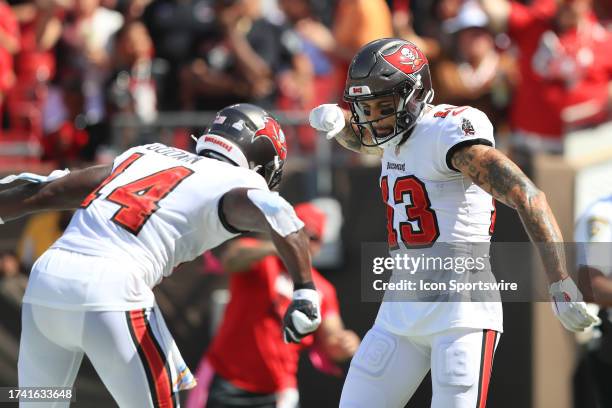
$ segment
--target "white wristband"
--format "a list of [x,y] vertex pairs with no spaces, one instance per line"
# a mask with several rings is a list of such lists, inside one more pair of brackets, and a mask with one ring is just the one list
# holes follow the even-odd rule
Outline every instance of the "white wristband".
[[0,225],[3,224],[4,224],[4,220],[0,217]]
[[318,305],[319,303],[319,295],[317,291],[312,289],[298,289],[300,290],[295,290],[293,293],[293,300],[307,300],[313,303]]

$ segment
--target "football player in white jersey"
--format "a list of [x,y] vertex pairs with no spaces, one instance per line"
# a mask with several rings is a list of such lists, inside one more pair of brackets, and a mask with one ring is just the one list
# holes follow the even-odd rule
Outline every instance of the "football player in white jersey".
[[583,289],[585,300],[597,305],[600,309],[599,313],[602,323],[595,334],[583,356],[575,374],[576,382],[585,388],[574,388],[574,400],[583,402],[582,397],[587,393],[591,394],[598,407],[605,407],[612,406],[612,390],[609,385],[612,381],[612,195],[600,198],[589,206],[577,221],[575,232],[575,239],[577,247],[577,264],[579,271],[580,288]]
[[[356,55],[350,65],[344,95],[351,112],[329,103],[313,109],[310,116],[311,125],[350,150],[380,157],[382,164],[380,185],[387,210],[388,241],[391,253],[398,249],[431,246],[435,243],[489,242],[493,210],[492,197],[517,210],[532,240],[543,243],[543,257],[558,317],[569,330],[582,330],[597,321],[597,317],[589,314],[575,285],[565,271],[564,255],[561,248],[562,236],[545,197],[512,161],[495,148],[492,124],[481,111],[467,106],[431,105],[433,94],[427,58],[413,43],[398,39],[380,39],[365,45]],[[485,407],[494,352],[502,329],[502,310],[500,302],[382,302],[375,324],[365,337],[353,360],[343,388],[340,404],[342,408],[403,407],[409,400],[428,371],[432,371],[433,396],[431,406],[435,408]]]
[[48,183],[24,185],[0,192],[0,218],[5,221],[40,210],[78,208],[64,234],[37,261],[32,270],[24,299],[18,369],[19,387],[72,387],[83,356],[87,356],[120,407],[178,407],[178,391],[195,386],[194,381],[171,337],[155,304],[152,288],[172,273],[174,267],[195,257],[244,231],[264,232],[271,236],[295,283],[294,298],[284,320],[284,340],[295,342],[316,329],[320,321],[319,300],[311,278],[308,240],[291,206],[276,193],[269,191],[279,182],[287,151],[283,133],[277,121],[258,106],[240,103],[219,111],[210,128],[198,140],[195,154],[157,143],[131,148],[116,158],[112,166],[97,166],[78,171]]

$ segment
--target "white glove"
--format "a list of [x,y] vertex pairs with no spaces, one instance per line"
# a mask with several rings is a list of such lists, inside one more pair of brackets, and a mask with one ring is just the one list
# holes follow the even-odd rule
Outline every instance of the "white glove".
[[582,301],[582,295],[571,278],[568,277],[563,280],[555,282],[550,285],[549,292],[553,299],[554,303],[552,304],[554,312],[564,327],[569,330],[575,332],[579,332],[589,327],[593,324],[597,325],[601,324],[601,320],[595,315],[587,309],[586,303]]
[[345,126],[345,120],[343,112],[338,106],[337,104],[323,104],[311,110],[309,117],[310,125],[317,130],[323,132],[328,140],[333,138],[343,130]]
[[294,291],[293,295],[293,299],[284,317],[283,328],[284,339],[286,343],[300,343],[302,338],[316,330],[321,322],[320,303],[319,295],[316,289],[299,289]]

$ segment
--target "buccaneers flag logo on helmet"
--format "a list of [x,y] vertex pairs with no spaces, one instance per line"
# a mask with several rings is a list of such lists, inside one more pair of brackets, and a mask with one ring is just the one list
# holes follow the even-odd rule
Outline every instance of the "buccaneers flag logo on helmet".
[[383,58],[390,64],[399,70],[407,74],[412,74],[420,70],[424,64],[428,62],[423,53],[417,48],[411,44],[410,45],[406,44],[401,47],[390,55],[383,55]]
[[276,120],[268,116],[264,117],[264,127],[256,131],[253,137],[253,141],[259,137],[264,137],[270,140],[274,147],[278,155],[280,160],[285,160],[287,153],[287,147],[285,137],[283,132],[280,126]]

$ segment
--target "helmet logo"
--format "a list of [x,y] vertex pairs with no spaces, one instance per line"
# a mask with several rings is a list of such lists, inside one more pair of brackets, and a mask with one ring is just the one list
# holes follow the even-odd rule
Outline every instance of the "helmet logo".
[[240,131],[242,131],[243,130],[245,125],[245,121],[241,119],[236,122],[232,124],[232,127],[237,130]]
[[384,55],[382,56],[384,60],[399,70],[406,74],[412,74],[418,71],[423,65],[427,63],[427,60],[423,53],[415,46],[411,44],[406,44],[401,47],[390,55]]
[[371,93],[369,86],[362,85],[360,86],[353,86],[349,88],[349,96],[362,95],[370,95]]
[[287,153],[287,149],[285,137],[283,132],[280,126],[276,120],[268,116],[264,117],[264,127],[257,130],[253,137],[253,141],[259,137],[265,137],[271,141],[278,155],[281,160],[285,160]]

